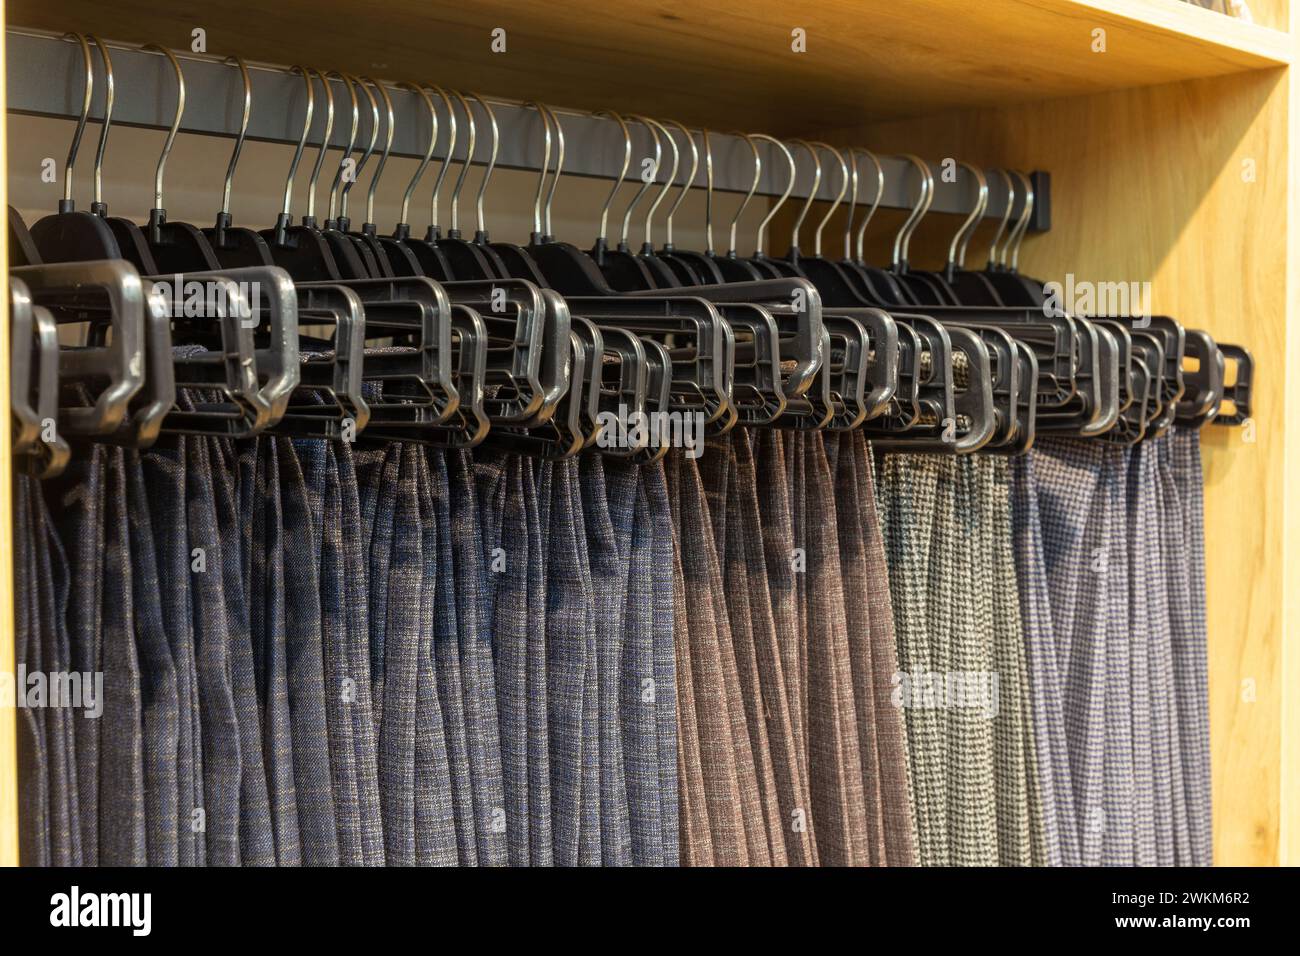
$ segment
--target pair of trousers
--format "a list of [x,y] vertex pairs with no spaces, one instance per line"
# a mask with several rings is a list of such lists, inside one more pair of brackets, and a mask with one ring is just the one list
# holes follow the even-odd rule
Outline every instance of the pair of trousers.
[[1027,865],[1048,860],[1050,843],[1039,791],[1028,658],[1021,637],[1021,613],[1011,557],[1012,529],[1007,461],[991,456],[886,455],[883,460],[881,490],[899,660],[896,701],[906,716],[920,862],[924,865]]

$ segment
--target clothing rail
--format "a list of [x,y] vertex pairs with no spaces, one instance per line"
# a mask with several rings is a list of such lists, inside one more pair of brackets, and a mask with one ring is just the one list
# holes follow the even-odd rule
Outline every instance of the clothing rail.
[[[84,65],[78,44],[53,32],[7,30],[8,109],[19,114],[77,119],[83,99]],[[113,124],[165,130],[171,126],[177,88],[172,67],[162,55],[133,46],[108,41],[115,82]],[[184,70],[187,96],[181,132],[235,137],[244,101],[239,69],[217,56],[177,52]],[[304,78],[286,67],[249,62],[252,107],[247,134],[248,139],[296,145],[301,135],[306,99]],[[548,105],[561,118],[566,146],[563,174],[614,180],[623,163],[624,141],[616,121]],[[493,107],[500,132],[498,167],[538,171],[543,152],[543,126],[536,108],[526,103],[484,96]],[[395,127],[391,156],[422,157],[427,146],[428,110],[413,91],[383,80],[393,103]],[[715,190],[743,194],[753,181],[753,151],[741,136],[710,130]],[[904,158],[879,155],[885,178],[880,208],[910,209],[916,204],[919,181],[915,168]],[[944,182],[942,163],[929,159],[936,183],[930,213],[967,214],[975,204],[976,186],[968,172],[958,173],[956,182]],[[788,163],[773,144],[758,140],[762,171],[756,195],[780,196],[787,185]],[[1050,228],[1050,174],[1032,172],[1035,200],[1028,231],[1041,232]],[[342,80],[334,79],[335,121],[331,145],[341,150],[348,140],[350,100]],[[644,127],[625,116],[633,141],[633,160],[627,175],[634,180],[641,167],[636,158],[653,155],[652,138]],[[1007,188],[1001,176],[988,175],[989,199],[984,218],[1001,218],[1006,210]],[[819,200],[832,201],[840,189],[840,171],[824,156]],[[90,119],[102,116],[105,85],[99,51],[92,49],[96,75]],[[476,107],[478,134],[474,163],[483,164],[491,152],[490,126]],[[791,198],[806,198],[811,172],[806,154],[796,149],[797,176]],[[325,101],[318,82],[310,143],[318,144],[325,125]],[[859,173],[859,203],[869,203],[874,195],[874,171],[862,162]],[[701,160],[695,187],[705,185],[703,138],[694,130]],[[444,155],[448,132],[446,122],[440,122],[435,158]],[[463,159],[467,141],[459,114],[456,158]],[[677,183],[689,172],[689,152],[678,139],[682,153]],[[367,137],[371,113],[362,99],[360,130]],[[665,143],[663,162],[670,169],[672,151]],[[302,65],[328,72],[330,63]]]

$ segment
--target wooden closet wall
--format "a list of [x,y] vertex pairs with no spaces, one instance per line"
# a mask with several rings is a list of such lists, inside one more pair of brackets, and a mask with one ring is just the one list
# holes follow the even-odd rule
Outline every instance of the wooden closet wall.
[[[9,0],[5,23],[188,49],[194,28],[206,30],[208,53],[413,79],[584,109],[607,107],[716,128],[820,137],[834,143],[1052,173],[1052,229],[1024,242],[1021,270],[1043,279],[1152,282],[1152,309],[1251,349],[1256,359],[1255,429],[1206,429],[1204,439],[1215,860],[1222,865],[1300,864],[1300,704],[1283,689],[1300,687],[1300,510],[1294,491],[1300,476],[1300,324],[1300,76],[1300,39],[1286,0],[1250,0],[1254,25],[1172,0],[825,0],[814,2],[751,0],[681,7],[644,1],[477,2],[452,9],[418,0],[394,0],[362,6],[340,0],[290,0],[276,4],[215,0],[188,8],[147,2]],[[0,668],[13,669],[12,537],[8,470],[0,468],[0,634]],[[16,860],[14,712],[0,710],[0,863]],[[938,265],[957,217],[926,219],[912,245],[914,264]],[[882,213],[870,234],[881,259],[895,216]],[[0,323],[0,385],[7,395],[7,323]],[[490,52],[490,32],[506,29],[507,52]],[[789,235],[777,221],[769,248],[780,254]],[[9,416],[0,416],[0,457],[8,457]],[[807,53],[791,51],[791,30],[806,30]],[[971,244],[972,257],[986,250],[986,229]],[[504,239],[519,230],[493,224]]]

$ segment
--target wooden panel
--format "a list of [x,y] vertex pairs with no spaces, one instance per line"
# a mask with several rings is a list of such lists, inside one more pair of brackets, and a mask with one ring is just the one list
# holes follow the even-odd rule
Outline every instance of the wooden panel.
[[[0,581],[5,583],[0,589],[0,675],[14,675],[16,666],[15,648],[13,536],[10,455],[11,414],[0,415]],[[18,834],[17,739],[16,710],[0,702],[0,866],[13,866],[18,864]],[[0,395],[9,396],[9,322],[0,322]],[[0,301],[8,308],[8,269],[0,269]],[[8,262],[7,241],[8,229],[0,232],[0,262]],[[5,130],[0,127],[0,168],[5,168]],[[7,179],[0,180],[0,206],[7,204]],[[0,94],[4,88],[4,49],[0,44]],[[4,1],[0,0],[0,23],[3,23]]]
[[[1288,125],[1288,72],[1274,69],[1224,80],[1207,80],[1009,108],[962,113],[939,121],[892,122],[832,135],[832,142],[964,159],[980,165],[1053,170],[1053,229],[1025,241],[1023,271],[1044,279],[1062,279],[1071,270],[1079,280],[1152,282],[1153,307],[1226,341],[1246,345],[1257,359],[1254,444],[1241,429],[1211,428],[1204,433],[1211,718],[1216,862],[1255,866],[1279,861],[1284,665],[1296,687],[1296,664],[1284,662],[1284,600],[1294,602],[1298,521],[1284,533],[1284,467],[1288,456],[1286,402],[1287,350],[1297,335],[1287,336],[1287,277]],[[922,265],[940,262],[952,223],[923,223],[911,259]],[[1294,657],[1295,627],[1286,653]],[[1296,823],[1293,795],[1288,824]]]
[[[1284,555],[1283,568],[1286,637],[1283,648],[1283,685],[1293,692],[1283,695],[1281,774],[1282,801],[1279,863],[1289,866],[1300,865],[1300,696],[1294,692],[1300,685],[1300,572],[1300,548],[1288,547]],[[1286,422],[1300,421],[1300,232],[1300,72],[1293,67],[1289,72],[1289,172],[1288,221],[1285,235],[1289,252],[1287,259],[1288,328],[1286,358],[1289,387],[1286,391]],[[1289,543],[1300,541],[1300,503],[1293,491],[1300,482],[1300,440],[1287,442],[1284,488],[1292,491],[1281,502],[1285,518],[1284,532]],[[1300,54],[1300,34],[1295,39],[1296,52]]]
[[[1291,46],[1281,33],[1172,0],[738,0],[672,6],[645,0],[572,0],[562,3],[479,0],[471,4],[402,0],[360,5],[345,0],[219,0],[196,7],[145,0],[59,0],[11,0],[12,24],[97,33],[105,38],[189,49],[194,28],[206,29],[207,51],[275,63],[290,62],[421,80],[584,109],[609,107],[671,117],[693,124],[722,124],[781,134],[812,126],[844,126],[883,117],[907,116],[1220,75],[1287,61]],[[506,52],[492,53],[490,32],[498,26],[506,31]],[[806,30],[807,53],[791,52],[791,30]],[[1092,52],[1095,29],[1106,30],[1106,52]]]

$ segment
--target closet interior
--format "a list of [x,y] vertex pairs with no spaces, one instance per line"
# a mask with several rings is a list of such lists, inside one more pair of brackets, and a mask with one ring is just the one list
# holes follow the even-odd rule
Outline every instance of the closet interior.
[[[13,2],[5,8],[6,296],[12,320],[0,334],[0,382],[27,400],[0,429],[0,454],[18,463],[0,478],[0,575],[21,581],[14,515],[35,476],[53,480],[90,447],[144,449],[182,433],[213,444],[265,433],[300,442],[490,450],[527,461],[605,456],[614,536],[622,493],[663,526],[645,547],[674,550],[686,600],[707,603],[708,582],[735,587],[722,553],[744,545],[749,512],[726,503],[737,474],[755,478],[754,533],[778,511],[768,453],[802,476],[804,446],[836,448],[790,519],[813,552],[817,509],[878,515],[902,671],[910,654],[906,602],[932,600],[899,584],[896,558],[913,556],[903,516],[925,479],[897,463],[974,454],[997,465],[979,481],[1004,484],[1036,441],[1125,450],[1195,431],[1199,459],[1173,460],[1162,508],[1203,500],[1203,621],[1208,753],[1204,830],[1198,837],[1199,784],[1187,769],[1186,850],[1151,852],[1150,862],[1274,865],[1300,861],[1300,713],[1282,689],[1298,682],[1300,518],[1287,499],[1300,474],[1300,444],[1289,425],[1300,413],[1300,345],[1287,329],[1300,318],[1300,84],[1293,69],[1300,43],[1286,0],[1252,0],[1253,23],[1175,0],[1025,0],[715,4],[681,10],[654,3],[471,4],[452,11],[406,0],[361,7],[331,0],[214,4],[198,13],[152,3]],[[690,801],[690,772],[711,786],[708,740],[694,741],[704,766],[672,771],[672,801],[627,768],[630,837],[610,855],[606,801],[591,858],[573,818],[572,862],[672,862],[735,862],[857,862],[1108,862],[1114,848],[1079,824],[1080,848],[1053,856],[1027,835],[1009,852],[1001,802],[987,832],[991,858],[946,848],[910,792],[961,772],[912,764],[881,782],[864,845],[811,795],[818,838],[779,839],[790,801],[772,795],[765,841]],[[627,407],[700,416],[698,497],[681,449],[661,435],[607,447],[600,417]],[[19,720],[0,708],[0,863],[20,863]],[[645,603],[645,658],[662,653],[663,615],[684,614],[671,572],[636,592],[635,549],[622,598]],[[1128,580],[1182,573],[1160,528],[1128,519]],[[565,862],[553,765],[546,845],[507,808],[511,860]],[[1060,759],[1081,803],[1088,788],[1072,741],[1031,756],[1024,819],[1046,802],[1033,761]],[[357,860],[444,861],[425,847],[398,848],[391,834],[357,838]],[[206,277],[213,322],[185,314],[182,273]],[[483,497],[542,480],[513,464],[477,485]],[[448,824],[449,863],[499,852]],[[843,474],[869,472],[880,501],[841,500]],[[692,580],[689,538],[714,536],[717,552]],[[623,473],[627,466],[666,470],[663,499]],[[822,720],[816,678],[798,693],[817,734]],[[1156,465],[1111,476],[1139,498]],[[534,526],[507,506],[497,544]],[[773,792],[817,785],[784,780],[768,729]],[[15,609],[6,587],[0,633],[15,634]],[[1096,562],[1086,521],[1070,546]],[[16,671],[14,642],[0,640],[0,671]],[[1167,692],[1186,676],[1175,645]],[[893,728],[912,747],[925,725]],[[1195,550],[1190,517],[1175,548]],[[1046,513],[1063,488],[1036,490]],[[1042,718],[1027,702],[1019,734]],[[835,565],[851,583],[844,539]],[[972,591],[998,588],[976,569]],[[1057,646],[1065,670],[1081,653]],[[1022,587],[1018,621],[1033,618]]]

